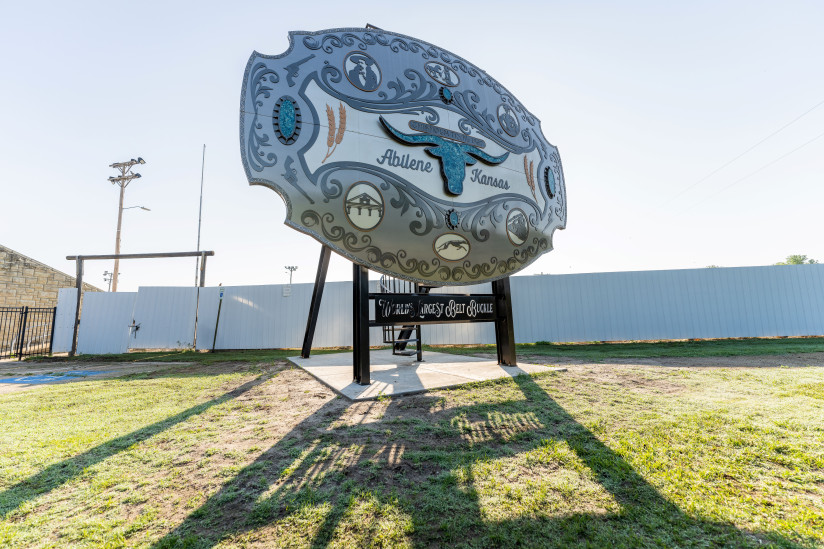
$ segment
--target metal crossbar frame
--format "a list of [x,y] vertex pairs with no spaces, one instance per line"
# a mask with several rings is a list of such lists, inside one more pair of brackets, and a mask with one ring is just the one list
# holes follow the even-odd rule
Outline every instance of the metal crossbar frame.
[[80,318],[80,314],[82,298],[82,290],[84,267],[84,262],[88,260],[129,259],[144,259],[190,257],[196,257],[200,258],[200,276],[199,287],[205,287],[206,263],[206,257],[210,256],[214,256],[215,251],[197,251],[193,252],[174,252],[131,254],[83,255],[67,256],[66,260],[72,260],[76,262],[76,281],[77,295],[74,324],[72,342],[70,356],[75,356],[77,349],[77,338]]

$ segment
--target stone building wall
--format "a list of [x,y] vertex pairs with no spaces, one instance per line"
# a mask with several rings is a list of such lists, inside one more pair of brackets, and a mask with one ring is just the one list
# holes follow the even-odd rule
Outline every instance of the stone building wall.
[[[58,289],[70,287],[74,288],[76,283],[75,278],[6,247],[0,245],[0,307],[4,306],[17,307],[21,306],[40,307],[53,307],[57,305]],[[102,291],[97,287],[84,283],[84,291]]]

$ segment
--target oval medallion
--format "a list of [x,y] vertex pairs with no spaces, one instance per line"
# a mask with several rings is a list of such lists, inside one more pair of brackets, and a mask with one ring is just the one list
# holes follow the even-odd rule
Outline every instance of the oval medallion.
[[273,125],[278,139],[282,144],[290,145],[296,141],[300,133],[300,111],[295,100],[288,96],[284,96],[279,99],[275,105],[273,113]]
[[508,238],[513,245],[518,246],[522,245],[527,239],[529,228],[527,217],[523,210],[515,208],[508,213],[506,226]]
[[545,185],[548,196],[552,199],[555,195],[555,178],[553,173],[551,167],[547,167],[544,173]]
[[457,261],[462,259],[468,255],[470,251],[470,242],[463,236],[456,233],[445,233],[436,238],[433,244],[434,251],[441,258],[448,261]]
[[347,78],[352,85],[361,90],[370,92],[376,90],[379,86],[382,78],[380,69],[376,61],[369,55],[360,51],[356,51],[348,54],[344,61],[344,67]]
[[380,192],[375,186],[367,182],[361,181],[352,185],[346,195],[344,203],[344,209],[346,217],[353,226],[363,231],[368,231],[373,229],[378,226],[383,218],[384,212],[384,203]]
[[517,119],[516,113],[512,107],[506,104],[500,104],[497,110],[498,119],[501,127],[508,135],[513,137],[517,136],[520,129],[520,125]]
[[443,85],[453,87],[457,86],[459,84],[460,80],[457,73],[442,63],[436,62],[428,62],[424,67],[428,75],[434,80]]

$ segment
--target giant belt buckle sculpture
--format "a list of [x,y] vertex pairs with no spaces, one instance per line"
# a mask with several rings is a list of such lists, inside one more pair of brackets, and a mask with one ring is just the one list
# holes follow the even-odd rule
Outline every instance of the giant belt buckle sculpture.
[[565,227],[566,209],[564,178],[558,150],[543,137],[538,120],[504,87],[472,63],[424,41],[381,30],[361,29],[337,29],[315,32],[290,32],[290,49],[278,56],[252,54],[245,71],[241,101],[240,134],[242,159],[250,184],[269,186],[284,199],[287,209],[286,224],[311,236],[359,266],[428,286],[462,285],[507,279],[551,249],[554,230]]

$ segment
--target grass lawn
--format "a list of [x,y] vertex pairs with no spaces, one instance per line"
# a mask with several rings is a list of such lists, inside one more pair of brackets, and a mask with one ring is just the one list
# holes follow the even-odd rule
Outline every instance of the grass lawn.
[[[804,338],[750,338],[682,341],[628,342],[600,342],[566,344],[545,342],[533,344],[517,344],[518,357],[541,356],[559,356],[596,361],[612,358],[643,358],[776,355],[818,352],[824,352],[824,337],[808,337]],[[476,354],[480,353],[495,354],[496,350],[494,345],[438,347],[438,350],[463,354]]]
[[[29,361],[72,364],[76,362],[89,363],[135,362],[188,362],[207,365],[231,362],[251,363],[255,364],[269,362],[288,357],[300,355],[300,349],[272,349],[268,350],[246,350],[203,352],[196,352],[191,350],[135,352],[120,354],[87,355],[43,357],[34,357],[25,359]],[[329,349],[312,350],[313,354],[339,352],[347,349],[335,348]],[[0,372],[4,368],[0,364]]]
[[[533,344],[517,344],[517,356],[527,358],[531,356],[551,357],[556,356],[598,361],[610,358],[706,357],[715,356],[738,356],[771,355],[824,352],[824,337],[806,337],[802,338],[753,338],[683,341],[578,343],[566,344],[545,342]],[[143,361],[162,362],[194,362],[202,364],[210,364],[230,361],[256,363],[280,359],[301,354],[299,349],[274,349],[268,350],[219,351],[210,353],[188,351],[136,352],[124,354],[64,356],[54,357],[36,357],[26,360],[61,362],[139,362]],[[495,345],[457,346],[432,346],[424,345],[424,349],[459,354],[496,354]],[[343,351],[347,348],[313,349],[313,354]]]
[[[247,355],[178,353],[193,365],[164,365],[159,371],[47,386],[0,395],[0,547],[535,547],[824,547],[824,368],[666,368],[606,364],[570,365],[568,371],[469,385],[422,395],[356,403],[339,398],[302,371],[288,366],[267,351]],[[801,345],[820,352],[821,339],[769,340],[769,345]],[[647,344],[624,344],[635,353],[678,352]],[[567,357],[574,347],[594,353],[603,345],[574,346],[556,353]],[[680,352],[703,352],[685,343]]]

